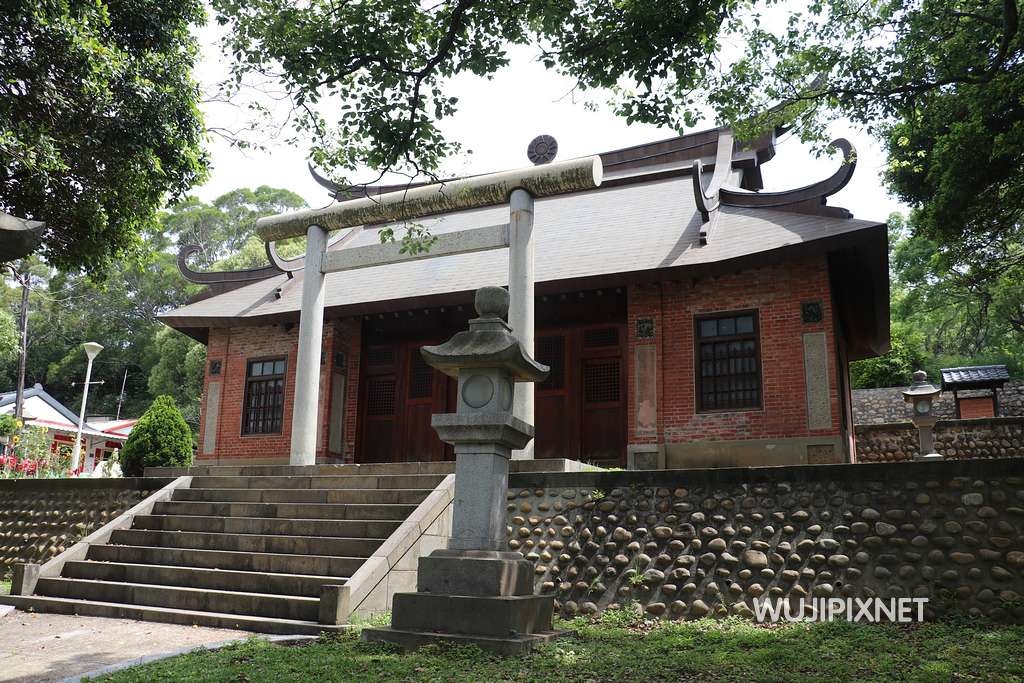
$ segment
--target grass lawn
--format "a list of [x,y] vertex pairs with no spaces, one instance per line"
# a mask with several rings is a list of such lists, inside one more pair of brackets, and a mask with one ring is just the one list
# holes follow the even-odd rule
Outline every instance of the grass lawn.
[[9,595],[11,587],[10,579],[6,578],[0,578],[0,595]]
[[599,623],[580,619],[560,624],[572,633],[524,659],[501,659],[471,647],[429,647],[407,654],[386,645],[361,643],[356,632],[333,636],[302,647],[277,647],[255,639],[215,652],[198,652],[131,669],[100,679],[108,681],[371,681],[375,683],[398,681],[574,681],[592,683],[618,681],[828,681],[832,683],[879,680],[946,681],[1024,681],[1024,627],[960,620],[903,627],[838,622],[827,624],[791,624],[775,627],[761,627],[735,620],[680,623],[635,621],[622,612],[606,615]]

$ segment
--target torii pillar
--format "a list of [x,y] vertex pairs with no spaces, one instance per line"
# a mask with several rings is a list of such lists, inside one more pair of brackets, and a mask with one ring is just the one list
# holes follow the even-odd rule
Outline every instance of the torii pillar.
[[[534,263],[533,228],[534,198],[583,191],[599,187],[602,176],[601,158],[593,156],[462,179],[352,200],[322,208],[258,219],[257,234],[267,242],[305,235],[307,240],[303,281],[291,437],[290,465],[315,465],[319,393],[319,383],[326,273],[378,265],[509,247],[510,323],[526,354],[534,353]],[[392,243],[326,251],[328,231],[372,224],[393,223],[444,213],[509,203],[510,223],[439,234],[428,253],[402,254],[400,244]],[[528,383],[516,384],[514,416],[532,424],[534,416],[533,385]],[[516,458],[532,458],[532,447],[515,452]]]

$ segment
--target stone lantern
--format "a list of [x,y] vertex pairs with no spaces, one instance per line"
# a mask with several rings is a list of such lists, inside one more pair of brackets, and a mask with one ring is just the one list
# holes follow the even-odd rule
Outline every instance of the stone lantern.
[[520,553],[504,551],[506,530],[505,513],[508,485],[509,460],[513,450],[525,448],[534,436],[533,426],[513,416],[515,382],[542,382],[550,370],[529,357],[505,320],[509,306],[509,292],[496,286],[478,289],[475,304],[479,317],[469,322],[469,330],[460,332],[443,344],[420,349],[426,363],[459,380],[457,413],[432,415],[432,425],[442,440],[455,446],[456,474],[451,537],[448,549],[441,549],[419,559],[416,593],[396,593],[393,598],[391,628],[363,629],[364,640],[391,642],[408,648],[442,640],[473,644],[503,654],[523,654],[558,634],[552,630],[553,595],[534,595],[534,567]]
[[920,452],[917,459],[925,460],[942,459],[942,455],[936,452],[934,447],[933,428],[937,421],[934,411],[934,401],[942,390],[928,382],[926,373],[920,370],[913,373],[913,381],[910,387],[903,392],[904,399],[912,408],[912,420],[919,430]]

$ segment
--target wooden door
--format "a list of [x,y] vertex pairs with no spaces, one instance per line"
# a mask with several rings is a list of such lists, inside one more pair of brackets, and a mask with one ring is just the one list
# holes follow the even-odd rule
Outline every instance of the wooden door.
[[624,356],[621,343],[622,331],[617,327],[597,327],[582,330],[580,347],[581,439],[580,447],[583,459],[590,462],[614,465],[624,462],[626,444],[626,381]]
[[401,417],[402,440],[397,457],[405,461],[435,461],[445,459],[445,444],[440,441],[431,425],[431,415],[448,412],[447,377],[426,364],[420,352],[422,342],[404,346],[406,380],[403,394],[405,402]]
[[366,346],[363,355],[363,379],[360,383],[360,426],[357,453],[357,462],[388,462],[393,461],[397,444],[396,431],[399,423],[398,406],[399,389],[398,384],[398,357],[394,345]]
[[549,378],[537,386],[535,401],[536,440],[535,458],[566,458],[620,465],[625,461],[626,437],[626,378],[623,348],[624,329],[619,325],[601,325],[542,331],[538,333],[535,344],[537,360],[551,367]]
[[426,342],[397,342],[367,347],[364,354],[365,367],[361,384],[360,421],[360,437],[357,449],[357,462],[399,462],[454,459],[453,451],[439,440],[430,423],[432,414],[448,412],[454,390],[453,381],[424,362],[419,350]]

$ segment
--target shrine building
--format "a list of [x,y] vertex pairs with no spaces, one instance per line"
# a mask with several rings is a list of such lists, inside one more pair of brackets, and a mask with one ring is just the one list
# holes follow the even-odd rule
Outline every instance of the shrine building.
[[[597,188],[536,198],[534,217],[534,356],[552,372],[535,390],[535,458],[569,458],[605,466],[659,468],[849,462],[855,450],[848,363],[884,353],[889,345],[889,292],[886,224],[858,219],[825,201],[848,182],[857,164],[854,151],[843,139],[832,143],[845,154],[838,172],[821,182],[784,192],[761,192],[775,150],[773,134],[743,145],[723,127],[599,154],[603,176]],[[324,287],[316,443],[317,462],[392,462],[452,459],[452,454],[430,427],[430,414],[454,410],[455,381],[425,365],[419,347],[442,342],[467,326],[476,288],[509,283],[508,255],[500,250],[485,250],[327,273]],[[271,266],[237,273],[198,273],[187,266],[188,246],[178,260],[185,276],[209,287],[190,304],[163,315],[163,322],[205,344],[208,350],[202,405],[199,463],[288,463],[304,270],[303,258],[285,262],[270,246]],[[490,206],[427,216],[415,222],[436,235],[507,222],[508,207]],[[362,225],[332,233],[326,254],[379,244],[382,225]],[[340,204],[400,189],[395,187],[340,188],[318,177]]]

